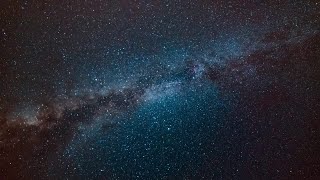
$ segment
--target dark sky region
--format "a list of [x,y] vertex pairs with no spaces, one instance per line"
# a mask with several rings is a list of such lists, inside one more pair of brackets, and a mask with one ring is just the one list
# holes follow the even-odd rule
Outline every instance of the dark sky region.
[[269,0],[265,1],[241,0],[105,0],[77,1],[1,0],[0,6],[0,179],[247,179],[319,179],[320,175],[320,28],[320,3],[316,0]]

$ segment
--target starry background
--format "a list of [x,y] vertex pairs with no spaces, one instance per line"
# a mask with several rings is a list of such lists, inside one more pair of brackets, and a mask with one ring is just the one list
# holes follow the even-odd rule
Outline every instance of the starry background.
[[1,43],[0,72],[0,179],[197,179],[317,179],[320,175],[320,138],[319,134],[320,98],[320,4],[317,0],[292,1],[278,0],[274,1],[214,0],[191,1],[129,0],[56,1],[13,1],[5,0],[0,2],[0,39]]

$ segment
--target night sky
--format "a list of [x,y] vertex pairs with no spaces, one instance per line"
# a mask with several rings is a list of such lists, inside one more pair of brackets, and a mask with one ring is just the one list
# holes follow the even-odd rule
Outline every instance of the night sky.
[[87,0],[79,1],[1,0],[0,5],[0,179],[198,179],[320,179],[320,2],[316,0],[269,0],[265,1],[237,0]]

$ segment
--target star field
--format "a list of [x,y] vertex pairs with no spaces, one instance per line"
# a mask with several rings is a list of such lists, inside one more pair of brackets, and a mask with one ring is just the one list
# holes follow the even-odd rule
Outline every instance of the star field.
[[0,75],[0,179],[317,179],[320,175],[319,137],[320,91],[320,46],[319,22],[320,3],[312,0],[300,1],[219,1],[100,0],[75,2],[71,1],[5,1],[0,3],[0,40],[1,44]]

